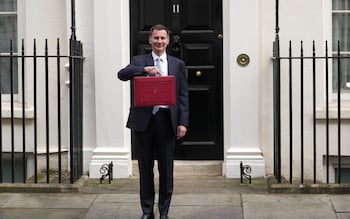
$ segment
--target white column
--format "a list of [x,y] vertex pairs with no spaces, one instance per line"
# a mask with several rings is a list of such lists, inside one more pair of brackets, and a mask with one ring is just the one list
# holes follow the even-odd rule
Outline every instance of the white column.
[[92,178],[99,178],[101,175],[99,171],[102,165],[112,161],[114,165],[113,170],[113,176],[117,178],[123,178],[131,175],[131,154],[130,131],[125,126],[128,113],[130,97],[130,89],[129,82],[122,82],[116,79],[116,73],[129,62],[129,1],[103,0],[105,1],[94,1],[94,36],[95,64],[94,68],[95,72],[95,91],[96,131],[96,147],[91,158],[89,176]]
[[[240,178],[240,162],[242,161],[244,165],[250,165],[252,168],[252,177],[265,176],[265,165],[263,159],[262,152],[259,146],[259,33],[259,0],[244,1],[238,0],[223,0],[224,30],[224,128],[224,137],[225,161],[224,174],[229,178]],[[247,54],[250,59],[249,65],[242,67],[237,64],[236,60],[238,55],[243,53]]]

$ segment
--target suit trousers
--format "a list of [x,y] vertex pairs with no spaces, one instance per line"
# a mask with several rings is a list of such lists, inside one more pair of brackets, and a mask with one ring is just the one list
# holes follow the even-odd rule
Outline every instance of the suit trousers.
[[159,195],[158,206],[160,214],[164,214],[167,215],[169,210],[173,189],[173,165],[175,145],[175,135],[172,129],[170,114],[170,110],[161,108],[152,118],[148,127],[144,132],[134,132],[134,143],[136,155],[138,160],[140,179],[140,194],[141,206],[144,214],[153,213],[155,195],[154,174],[153,170],[154,168],[154,160],[158,159],[159,185]]

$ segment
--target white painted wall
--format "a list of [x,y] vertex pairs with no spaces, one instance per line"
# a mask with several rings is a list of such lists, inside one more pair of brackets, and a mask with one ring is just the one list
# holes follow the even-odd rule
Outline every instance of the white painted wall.
[[[17,3],[25,10],[24,17],[23,34],[25,41],[28,56],[33,54],[33,39],[36,39],[37,55],[44,55],[45,41],[47,38],[48,46],[48,55],[56,55],[57,51],[57,40],[59,38],[61,55],[68,55],[68,48],[66,26],[66,17],[64,12],[66,7],[66,2],[58,0],[51,1],[39,0],[22,0]],[[49,130],[50,154],[58,151],[57,113],[57,79],[56,62],[53,60],[49,60],[50,65],[49,86],[49,109],[50,113],[49,120],[50,125]],[[38,82],[37,95],[37,112],[38,118],[37,123],[38,131],[38,153],[46,153],[46,140],[45,93],[44,80],[45,82],[43,60],[42,58],[38,60],[37,84]],[[60,80],[61,92],[61,103],[62,133],[62,150],[67,152],[69,139],[67,130],[69,125],[68,120],[69,88],[65,83],[67,73],[64,68],[64,64],[68,63],[68,59],[61,59],[61,76]],[[27,76],[26,81],[27,96],[26,99],[28,108],[33,108],[33,66],[31,62],[27,62],[26,67]],[[33,145],[33,120],[27,119],[27,125],[31,127],[26,130],[27,137],[26,142],[29,147]],[[38,171],[46,170],[46,160],[39,160],[39,167]],[[57,169],[56,161],[50,161],[50,169]],[[67,169],[68,163],[63,163],[63,170]],[[16,140],[19,139],[17,134]]]

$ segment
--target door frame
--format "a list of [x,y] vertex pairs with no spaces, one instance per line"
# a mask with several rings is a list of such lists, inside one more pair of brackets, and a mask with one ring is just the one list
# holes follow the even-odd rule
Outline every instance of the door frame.
[[[223,107],[223,48],[222,39],[217,36],[222,33],[223,21],[222,0],[208,1],[211,6],[215,6],[215,10],[221,5],[221,10],[213,15],[211,22],[213,22],[212,28],[213,32],[204,31],[203,42],[212,47],[219,50],[215,55],[212,61],[202,65],[198,65],[200,71],[203,66],[204,73],[208,73],[206,77],[210,74],[216,82],[215,84],[208,83],[213,80],[206,79],[203,83],[199,79],[195,76],[190,80],[194,80],[193,88],[189,86],[189,92],[191,88],[193,93],[198,95],[198,89],[208,88],[207,95],[203,90],[202,94],[206,95],[203,100],[208,100],[208,106],[215,106],[212,108],[208,108],[208,112],[214,118],[208,119],[204,125],[209,129],[203,129],[210,137],[206,138],[203,134],[203,140],[199,139],[201,135],[194,134],[192,139],[186,139],[176,144],[176,159],[187,160],[191,159],[196,160],[224,160],[224,139],[223,134],[224,130]],[[146,43],[146,37],[148,37],[148,29],[145,30],[146,25],[152,24],[141,22],[137,14],[147,14],[147,12],[138,11],[142,3],[129,0],[130,6],[130,17],[135,19],[130,21],[130,58],[132,58],[134,52],[138,54],[141,47],[141,52],[145,52],[149,49]],[[184,35],[189,41],[191,31],[185,29],[180,31],[178,30],[171,36]],[[188,69],[188,75],[193,76],[197,66],[192,66],[189,62]],[[132,104],[133,88],[131,83],[131,102]],[[171,6],[169,2],[165,3],[161,7]],[[169,17],[164,17],[166,22],[171,23]],[[134,159],[134,149],[132,143],[132,156]],[[144,20],[153,20],[157,18],[150,17]],[[196,89],[197,84],[203,86]],[[173,41],[171,41],[168,47],[170,47]],[[143,29],[139,30],[139,25]],[[190,125],[188,133],[192,127]],[[211,64],[214,68],[211,69]],[[131,140],[133,143],[133,136]]]

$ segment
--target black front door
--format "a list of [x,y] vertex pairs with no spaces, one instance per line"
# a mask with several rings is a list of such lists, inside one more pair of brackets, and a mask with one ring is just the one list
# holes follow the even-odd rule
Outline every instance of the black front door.
[[176,145],[176,159],[187,160],[214,160],[223,159],[223,86],[222,49],[222,0],[130,0],[131,40],[131,56],[150,52],[151,48],[148,42],[148,36],[150,27],[155,24],[163,24],[171,30],[171,41],[168,47],[168,54],[181,58],[186,63],[189,91],[190,118],[188,132],[184,140]]

